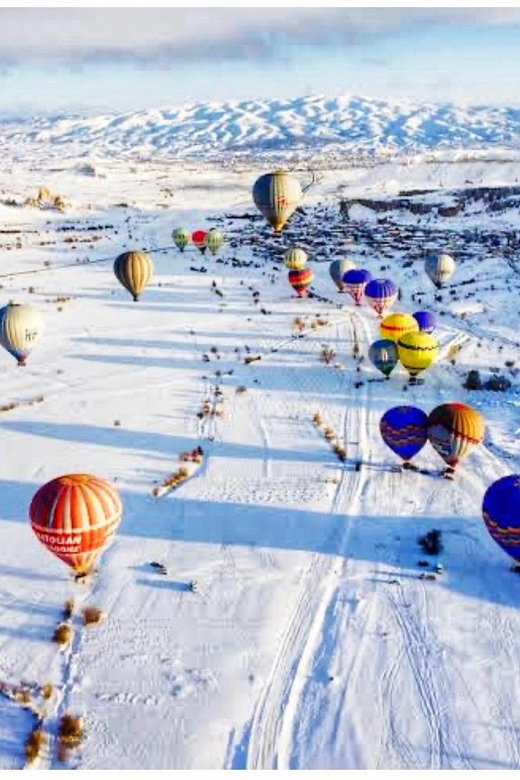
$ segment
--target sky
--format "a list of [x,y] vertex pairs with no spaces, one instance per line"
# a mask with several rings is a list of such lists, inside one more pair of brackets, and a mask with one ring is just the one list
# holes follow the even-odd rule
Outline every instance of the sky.
[[118,9],[84,8],[0,8],[0,114],[10,116],[50,114],[65,112],[90,113],[160,108],[188,102],[297,97],[310,94],[351,95],[386,98],[520,106],[518,75],[520,71],[520,8],[342,8],[185,8]]

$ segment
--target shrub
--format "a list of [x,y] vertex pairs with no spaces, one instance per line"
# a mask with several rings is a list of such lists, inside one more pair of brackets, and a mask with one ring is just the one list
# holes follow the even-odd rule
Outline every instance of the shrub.
[[59,645],[64,646],[68,645],[71,639],[72,635],[72,631],[71,626],[67,623],[62,623],[57,626],[53,636],[53,641]]
[[58,730],[58,735],[60,742],[70,747],[74,747],[78,746],[82,739],[84,734],[83,725],[81,717],[65,713],[60,720]]
[[91,606],[84,608],[82,612],[83,620],[83,625],[85,626],[98,624],[101,620],[103,616],[102,610],[97,607]]
[[463,387],[469,390],[478,390],[482,389],[482,382],[479,370],[470,370],[463,384]]
[[41,688],[41,696],[45,699],[49,699],[53,696],[54,689],[53,685],[50,683],[45,683]]
[[68,619],[72,617],[74,610],[75,605],[74,600],[73,598],[68,598],[65,603],[63,612],[64,616],[64,619]]
[[47,739],[45,733],[39,728],[30,733],[26,741],[24,750],[26,761],[29,763],[33,762],[40,754],[43,747],[46,743]]

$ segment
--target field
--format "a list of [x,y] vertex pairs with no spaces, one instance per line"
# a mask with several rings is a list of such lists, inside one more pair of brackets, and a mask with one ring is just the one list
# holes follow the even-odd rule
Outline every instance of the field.
[[[249,189],[263,168],[250,162],[226,170],[207,165],[103,159],[87,167],[83,158],[25,159],[0,173],[1,301],[30,302],[44,314],[45,331],[24,369],[3,351],[0,402],[0,768],[22,768],[26,739],[40,716],[46,740],[35,765],[92,769],[370,769],[519,769],[520,697],[520,580],[487,532],[480,512],[484,492],[495,479],[519,471],[518,209],[514,192],[502,191],[500,207],[468,193],[469,187],[495,191],[515,184],[520,166],[512,157],[466,155],[317,170],[303,205],[278,239],[255,211]],[[37,542],[28,522],[28,506],[37,488],[55,475],[88,472],[112,481],[121,493],[125,512],[118,535],[100,561],[98,574],[86,584],[73,583],[68,568]],[[357,308],[329,280],[328,261],[347,256],[377,276],[390,276],[401,288],[398,310],[430,309],[439,315],[440,360],[424,374],[425,384],[411,388],[401,367],[386,382],[368,362],[368,348],[378,335],[378,319],[368,306]],[[486,439],[462,464],[453,483],[441,477],[443,463],[429,445],[416,458],[423,473],[404,472],[379,435],[379,418],[389,407],[408,402],[427,411],[447,401],[462,401],[484,413]],[[154,280],[136,304],[116,280],[112,268],[116,255],[130,248],[148,248],[155,264]],[[179,226],[223,229],[228,241],[217,258],[172,247],[171,230]],[[297,300],[287,282],[282,250],[293,243],[306,245],[315,277],[310,298]],[[457,272],[440,294],[423,273],[425,251],[447,249],[457,261]],[[59,756],[58,722],[65,712],[83,717],[84,734],[78,745]],[[418,538],[434,528],[442,531],[443,550],[422,569]],[[61,648],[51,640],[68,598],[74,598],[71,641]],[[505,392],[463,387],[469,370],[509,380]],[[178,457],[198,446],[204,455],[173,491],[163,486],[182,464]],[[21,205],[42,186],[63,196],[64,211]],[[436,206],[417,214],[401,204],[383,212],[369,205],[401,197]],[[89,605],[103,610],[100,624],[83,626],[82,609]],[[439,216],[438,204],[464,206],[452,216]],[[328,365],[321,358],[324,347],[336,353]],[[41,691],[46,682],[54,687],[48,699]],[[330,443],[345,449],[339,460]]]

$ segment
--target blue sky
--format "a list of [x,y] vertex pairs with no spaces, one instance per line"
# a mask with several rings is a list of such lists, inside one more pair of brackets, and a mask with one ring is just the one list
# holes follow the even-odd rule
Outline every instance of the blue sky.
[[126,111],[195,101],[296,96],[310,94],[351,94],[387,98],[406,98],[520,106],[520,8],[404,9],[196,9],[0,9],[0,114],[17,115],[32,113]]

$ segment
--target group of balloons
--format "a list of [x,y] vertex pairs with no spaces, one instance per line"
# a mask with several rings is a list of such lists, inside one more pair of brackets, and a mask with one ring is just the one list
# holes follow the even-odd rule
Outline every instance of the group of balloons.
[[213,228],[206,232],[206,231],[199,229],[190,234],[189,231],[182,227],[173,230],[172,237],[174,242],[178,249],[183,250],[191,242],[203,255],[208,248],[212,254],[216,255],[226,240],[224,236],[219,230]]
[[[79,575],[86,575],[116,532],[122,518],[123,506],[118,492],[111,483],[89,474],[69,474],[50,480],[35,493],[29,508],[31,527],[41,543]],[[390,409],[381,418],[380,429],[383,440],[403,461],[406,468],[428,440],[447,465],[447,471],[453,473],[456,467],[484,437],[484,420],[479,412],[461,403],[448,403],[437,407],[428,415],[419,408],[404,405]],[[380,330],[383,339],[371,344],[369,355],[374,365],[388,378],[399,359],[413,377],[437,358],[438,344],[431,334],[436,325],[435,316],[429,312],[417,312],[412,316],[400,312],[381,319]],[[483,502],[483,518],[492,537],[513,559],[520,560],[520,475],[511,475],[498,480],[487,489]],[[298,180],[279,170],[257,180],[253,189],[255,203],[276,231],[280,231],[301,200],[302,192]],[[43,327],[40,314],[29,305],[9,304],[0,310],[0,342],[23,366]],[[330,274],[340,290],[349,292],[358,305],[364,295],[380,317],[397,297],[397,291],[391,280],[372,280],[368,271],[354,268],[349,260],[331,263]],[[131,251],[118,256],[114,265],[115,276],[136,300],[153,275],[153,262],[145,252]],[[293,247],[286,252],[285,263],[289,270],[289,280],[301,298],[312,281],[312,272],[306,268],[307,255],[300,247]],[[181,252],[190,241],[203,253],[207,247],[215,255],[225,239],[218,231],[196,231],[191,235],[180,227],[172,235]],[[455,265],[449,255],[436,255],[426,260],[426,273],[438,288],[452,275]]]
[[411,382],[416,382],[419,374],[430,366],[438,358],[438,340],[431,334],[436,326],[436,319],[433,313],[426,311],[419,311],[412,315],[401,313],[394,313],[389,315],[382,320],[379,328],[382,339],[375,341],[369,348],[369,358],[375,367],[379,370],[388,378],[399,361],[409,374]]
[[446,403],[437,407],[428,415],[419,408],[412,406],[400,406],[389,409],[380,419],[380,430],[382,438],[389,448],[403,459],[405,465],[409,466],[411,459],[418,454],[428,440],[447,465],[449,472],[454,472],[456,467],[483,438],[485,429],[483,416],[476,410],[462,403]]

